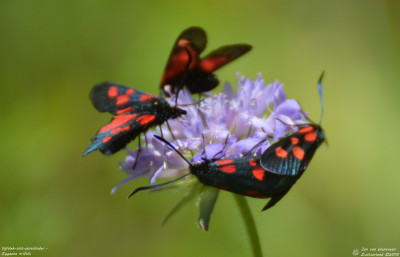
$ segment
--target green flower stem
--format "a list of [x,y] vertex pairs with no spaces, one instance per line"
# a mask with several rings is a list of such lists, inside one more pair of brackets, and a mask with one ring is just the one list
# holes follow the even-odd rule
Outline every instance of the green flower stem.
[[252,252],[253,253],[253,257],[262,257],[262,252],[258,234],[255,224],[254,220],[247,202],[244,196],[233,194],[240,210],[242,217],[244,221],[249,238],[250,243]]

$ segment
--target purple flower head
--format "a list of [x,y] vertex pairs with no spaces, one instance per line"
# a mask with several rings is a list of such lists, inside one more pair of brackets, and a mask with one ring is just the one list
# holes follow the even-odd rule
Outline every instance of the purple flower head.
[[[262,153],[270,144],[267,139],[276,140],[288,134],[294,127],[286,126],[300,123],[304,123],[306,119],[305,115],[297,101],[292,99],[287,99],[282,84],[276,81],[267,86],[259,73],[257,79],[253,80],[242,76],[239,80],[237,92],[233,93],[232,87],[229,83],[225,84],[223,92],[219,94],[209,94],[204,100],[197,104],[198,100],[194,98],[186,88],[179,93],[178,100],[178,105],[184,105],[187,112],[182,118],[168,121],[169,125],[165,124],[161,126],[163,136],[185,155],[189,157],[191,162],[202,162],[202,158],[208,159],[215,158],[221,159],[242,157],[247,154]],[[125,162],[121,164],[121,169],[130,176],[121,182],[112,190],[113,194],[118,187],[128,181],[142,176],[149,177],[151,184],[155,184],[155,178],[174,177],[188,172],[188,164],[178,155],[152,136],[155,134],[160,135],[160,131],[156,129],[147,132],[142,139],[148,142],[147,147],[142,147],[135,169],[133,169],[138,150],[133,151],[129,150]],[[175,105],[175,96],[167,99],[171,105]]]
[[[254,80],[240,76],[236,93],[235,94],[230,84],[226,83],[222,93],[216,94],[207,94],[200,103],[185,87],[178,95],[178,105],[184,106],[187,114],[178,119],[168,121],[161,126],[161,131],[157,129],[149,131],[141,138],[147,142],[147,147],[141,147],[140,154],[134,170],[133,168],[138,150],[133,151],[129,150],[125,162],[121,164],[121,169],[130,176],[123,180],[112,190],[113,194],[117,188],[128,181],[140,177],[150,177],[150,184],[155,184],[157,178],[175,177],[187,173],[189,168],[187,163],[176,153],[170,149],[162,142],[152,136],[160,134],[192,162],[198,163],[211,158],[226,159],[242,157],[246,155],[260,154],[270,146],[270,140],[277,140],[297,128],[289,125],[305,123],[306,117],[297,101],[292,99],[288,99],[283,89],[283,85],[276,81],[267,86],[259,73],[257,79]],[[171,106],[175,105],[175,96],[167,99]]]

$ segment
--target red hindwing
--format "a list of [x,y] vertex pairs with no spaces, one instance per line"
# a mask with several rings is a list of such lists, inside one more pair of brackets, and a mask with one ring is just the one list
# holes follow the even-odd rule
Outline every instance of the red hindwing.
[[192,59],[184,83],[192,93],[199,93],[208,91],[214,88],[218,85],[219,81],[212,73],[224,65],[230,62],[248,52],[252,47],[246,44],[236,44],[223,46],[211,52],[203,58],[198,57],[204,49],[207,42],[207,36],[205,31],[199,27],[190,27],[182,32],[178,37],[173,48],[161,80],[161,90],[168,95],[164,88],[165,85],[171,85],[173,88],[173,92],[177,92],[179,86],[182,85],[183,74],[185,73],[185,68],[189,61],[189,57],[187,50],[191,53]]

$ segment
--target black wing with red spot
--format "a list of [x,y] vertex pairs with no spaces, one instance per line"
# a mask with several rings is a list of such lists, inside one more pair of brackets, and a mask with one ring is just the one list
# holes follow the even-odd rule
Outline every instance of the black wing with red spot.
[[103,112],[109,112],[115,115],[127,113],[135,113],[142,109],[143,103],[147,102],[152,99],[156,98],[157,96],[135,89],[126,86],[111,82],[104,82],[94,86],[90,94],[90,97],[94,106],[98,111]]
[[199,181],[207,185],[231,192],[246,196],[258,198],[271,198],[263,210],[270,208],[276,204],[290,189],[300,176],[285,176],[269,172],[260,165],[261,156],[255,156],[253,157],[244,157],[232,159],[210,161],[206,160],[204,163],[192,165],[190,169],[191,173],[198,177]]
[[315,152],[318,147],[324,140],[324,133],[321,127],[315,124],[312,124],[301,128],[296,132],[280,140],[271,146],[262,154],[260,163],[263,168],[272,173],[283,175],[296,176],[302,173],[307,167]]
[[111,122],[99,130],[99,131],[92,139],[92,143],[85,151],[83,155],[85,155],[93,151],[98,150],[105,154],[110,155],[118,151],[126,146],[128,142],[129,142],[135,138],[141,133],[146,131],[150,127],[157,125],[157,118],[154,114],[148,113],[142,113],[138,114],[129,114],[117,116],[114,117]]
[[98,131],[98,132],[92,139],[92,144],[86,150],[83,155],[85,155],[93,151],[98,150],[105,154],[110,155],[118,151],[127,145],[132,140],[136,138],[140,133],[145,132],[151,127],[161,124],[170,119],[175,119],[186,113],[186,111],[176,107],[171,107],[168,103],[165,98],[152,95],[145,92],[111,82],[105,82],[94,86],[90,94],[90,97],[96,109],[102,112],[109,112],[116,115],[111,122]]
[[[202,28],[196,27],[191,27],[182,32],[175,43],[161,80],[161,89],[167,96],[168,94],[163,87],[170,84],[173,88],[173,92],[177,92],[182,84],[187,86],[191,93],[201,93],[211,90],[217,86],[219,82],[213,72],[228,63],[248,52],[252,47],[246,44],[236,44],[223,46],[213,51],[203,58],[198,57],[204,49],[207,42],[206,32]],[[192,59],[184,81],[182,81],[185,71],[186,66],[190,58],[187,52],[189,50]]]

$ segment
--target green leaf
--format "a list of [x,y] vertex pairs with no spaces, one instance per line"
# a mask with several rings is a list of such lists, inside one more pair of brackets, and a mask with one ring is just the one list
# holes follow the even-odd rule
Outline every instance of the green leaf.
[[198,182],[196,182],[192,187],[183,197],[171,210],[164,218],[162,222],[162,226],[166,224],[173,215],[175,214],[184,206],[198,194],[201,187],[201,184]]
[[200,212],[198,223],[201,229],[205,231],[208,231],[209,224],[212,212],[219,192],[219,189],[213,187],[207,186],[203,186],[201,190],[200,196],[200,200],[199,204]]

